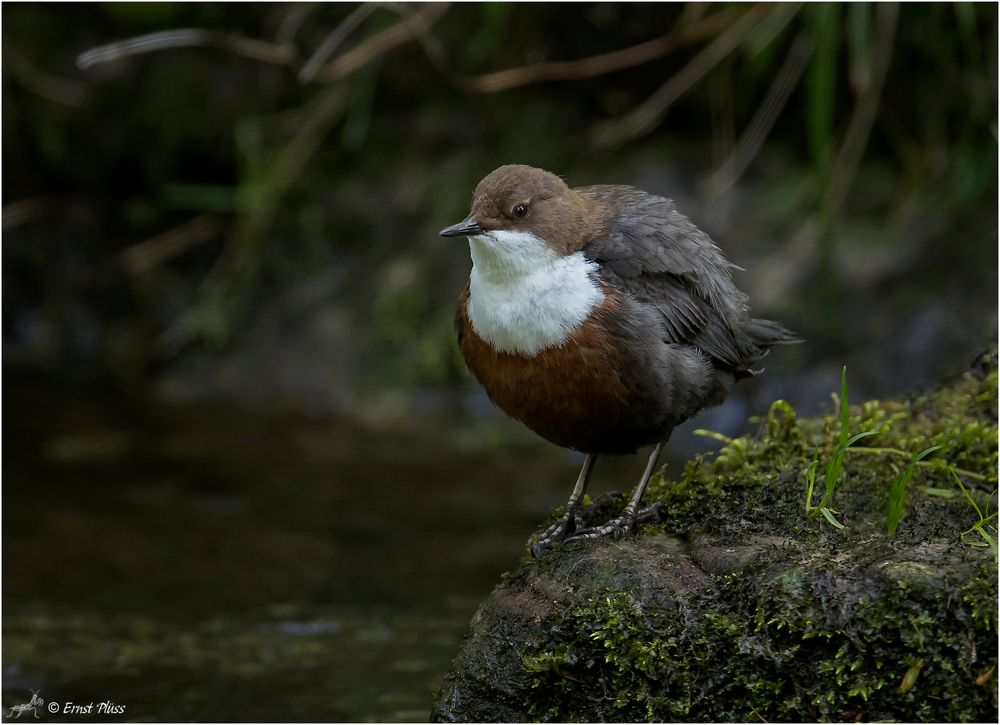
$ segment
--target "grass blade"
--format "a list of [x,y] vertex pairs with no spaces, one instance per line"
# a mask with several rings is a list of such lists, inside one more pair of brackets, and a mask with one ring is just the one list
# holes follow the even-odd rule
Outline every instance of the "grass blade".
[[[948,470],[954,479],[965,497],[977,514],[979,519],[973,526],[961,534],[961,540],[968,545],[973,546],[987,546],[992,549],[995,560],[1000,560],[1000,552],[998,552],[998,545],[996,539],[986,530],[986,526],[990,520],[997,516],[997,511],[984,518],[980,509],[968,491],[952,466],[948,466]],[[966,541],[966,536],[973,531],[977,532],[985,540],[985,544],[976,544]]]
[[917,463],[943,446],[936,445],[914,454],[904,471],[892,481],[887,497],[887,529],[889,536],[893,535],[898,526],[902,516],[906,490],[913,476]]
[[869,430],[857,434],[846,440],[842,446],[843,450],[850,448],[854,443],[866,437],[878,434],[880,430]]
[[991,548],[996,560],[1000,555],[998,552],[998,544],[996,540],[987,533],[983,527],[975,527],[975,529],[987,543],[987,545]]
[[984,521],[982,513],[978,506],[965,487],[961,479],[950,465],[948,469],[958,485],[962,493],[978,515],[980,520],[977,524]]
[[950,489],[946,489],[935,487],[926,486],[919,488],[923,493],[930,496],[934,496],[948,499],[953,498],[958,495],[956,492]]
[[806,486],[805,509],[807,514],[811,513],[813,508],[811,504],[815,482],[815,476],[819,461],[817,453],[814,457],[809,467],[805,472]]
[[879,431],[866,431],[846,439],[838,446],[826,468],[824,481],[825,491],[824,501],[820,505],[825,505],[833,491],[842,471],[845,452],[855,442],[869,436],[876,435]]
[[841,425],[840,429],[839,446],[846,448],[845,444],[849,436],[849,424],[850,420],[849,413],[848,397],[847,376],[847,367],[845,364],[842,368],[840,395],[840,403]]
[[849,5],[847,13],[848,65],[850,82],[855,95],[860,95],[870,87],[872,71],[872,15],[870,7],[867,3],[858,3]]
[[832,155],[833,122],[835,109],[839,23],[839,5],[823,3],[809,7],[809,24],[816,46],[805,83],[807,136],[817,172],[823,179],[828,174]]
[[881,430],[872,430],[864,431],[853,436],[850,435],[850,418],[847,379],[847,367],[845,364],[842,368],[839,402],[840,422],[837,445],[824,471],[824,493],[818,505],[814,508],[811,504],[812,493],[814,488],[816,467],[818,463],[818,452],[806,473],[807,494],[806,503],[806,514],[812,514],[818,510],[833,526],[844,528],[829,509],[830,500],[843,469],[843,462],[846,451],[861,439],[878,434]]
[[828,522],[836,528],[841,530],[847,528],[836,519],[831,510],[826,507],[820,507],[820,512]]

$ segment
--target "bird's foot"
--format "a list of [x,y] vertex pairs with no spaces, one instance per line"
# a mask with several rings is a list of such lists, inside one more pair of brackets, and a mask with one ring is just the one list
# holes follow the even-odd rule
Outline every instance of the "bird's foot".
[[566,511],[566,513],[544,531],[532,545],[531,550],[533,557],[539,558],[543,552],[555,544],[564,540],[576,531],[581,520],[579,508],[573,507]]
[[569,507],[564,515],[542,532],[531,548],[532,555],[536,558],[540,557],[542,553],[554,544],[574,538],[576,532],[591,531],[586,526],[589,514],[611,496],[616,495],[615,492],[606,492],[590,503],[585,505],[576,505]]
[[650,522],[659,519],[660,504],[656,503],[638,510],[631,504],[625,507],[620,516],[601,526],[582,529],[565,538],[565,542],[606,537],[617,539],[626,537],[632,533],[637,525]]

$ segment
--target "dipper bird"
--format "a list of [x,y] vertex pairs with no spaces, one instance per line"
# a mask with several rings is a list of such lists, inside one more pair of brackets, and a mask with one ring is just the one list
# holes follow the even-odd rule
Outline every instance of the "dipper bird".
[[[468,285],[461,295],[455,321],[460,349],[468,367],[500,409],[552,443],[587,454],[563,517],[539,536],[532,549],[535,556],[561,540],[629,535],[636,523],[656,516],[653,509],[640,509],[643,493],[672,429],[704,408],[721,404],[736,380],[756,373],[752,366],[774,345],[799,341],[779,323],[749,317],[746,297],[733,283],[730,264],[709,236],[678,211],[672,201],[629,186],[605,185],[571,188],[551,172],[524,165],[504,165],[486,176],[476,187],[468,218],[439,232],[444,237],[468,237],[473,265]],[[583,529],[583,496],[597,455],[631,453],[645,445],[654,445],[643,475],[622,515],[603,525]]]

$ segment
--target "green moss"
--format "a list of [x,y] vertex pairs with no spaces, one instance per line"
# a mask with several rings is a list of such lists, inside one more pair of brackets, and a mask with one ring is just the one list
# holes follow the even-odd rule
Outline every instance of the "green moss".
[[[533,714],[544,719],[590,720],[595,712],[608,712],[608,719],[626,721],[689,719],[698,698],[691,689],[692,675],[713,664],[706,657],[705,640],[689,633],[672,634],[671,627],[674,617],[680,614],[680,604],[672,611],[644,612],[639,602],[628,594],[607,590],[604,595],[595,597],[593,603],[571,609],[550,634],[565,640],[555,649],[525,658],[525,667],[536,676],[535,685],[544,695],[545,710],[538,708]],[[740,626],[723,615],[709,613],[705,624],[720,634],[737,634]],[[582,682],[592,682],[594,686],[580,687]]]
[[[861,533],[885,527],[886,499],[890,486],[913,454],[933,445],[942,447],[917,468],[910,488],[912,501],[895,538],[905,541],[920,541],[928,532],[924,525],[937,527],[943,510],[957,535],[977,520],[951,480],[946,467],[954,466],[983,509],[996,510],[997,466],[997,370],[994,364],[988,370],[968,373],[948,385],[907,401],[871,401],[850,408],[850,433],[871,430],[880,431],[847,451],[832,506],[842,513],[839,520]],[[653,479],[647,496],[663,504],[667,531],[691,534],[732,534],[740,530],[786,534],[790,525],[798,534],[802,528],[817,532],[816,520],[805,516],[805,473],[816,456],[822,466],[835,452],[841,422],[838,410],[817,419],[800,420],[787,402],[777,401],[762,422],[760,435],[729,440],[715,456],[700,456],[688,463],[679,479]],[[737,521],[709,515],[722,501],[734,499],[745,506],[749,514]],[[925,488],[953,491],[953,496],[927,495]],[[769,485],[777,478],[781,485]]]
[[534,679],[528,714],[540,720],[664,721],[831,720],[990,721],[996,713],[994,684],[977,685],[975,680],[996,665],[995,571],[983,566],[957,590],[919,589],[885,576],[879,589],[859,588],[842,579],[846,572],[818,560],[800,567],[774,571],[766,564],[736,576],[722,577],[695,607],[678,602],[647,611],[629,594],[611,590],[563,613],[552,623],[543,640],[533,644],[523,662]]
[[[994,511],[997,480],[996,368],[993,364],[909,401],[870,402],[850,408],[850,432],[879,429],[865,452],[848,452],[832,505],[847,528],[839,531],[805,512],[803,474],[816,453],[822,461],[837,447],[840,411],[812,420],[799,419],[787,403],[777,402],[762,422],[760,435],[729,441],[717,455],[694,458],[677,479],[657,479],[649,495],[664,506],[659,538],[679,534],[690,543],[692,560],[700,540],[736,548],[752,541],[754,554],[733,573],[713,573],[693,596],[661,597],[654,606],[615,570],[576,585],[566,605],[555,607],[521,657],[531,679],[526,715],[543,720],[829,721],[833,720],[996,721],[996,687],[997,569],[991,550],[966,545],[960,535],[978,518],[963,497],[926,492],[954,488],[945,466],[958,467],[969,490]],[[939,444],[933,465],[917,466],[905,515],[892,538],[885,533],[885,494],[911,453]],[[519,577],[551,577],[566,582],[558,556],[529,564]]]

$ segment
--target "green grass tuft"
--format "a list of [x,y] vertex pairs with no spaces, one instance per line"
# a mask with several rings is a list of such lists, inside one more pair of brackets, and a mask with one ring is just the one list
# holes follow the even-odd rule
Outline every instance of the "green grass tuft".
[[906,491],[918,463],[932,453],[938,450],[943,446],[936,445],[927,448],[920,452],[913,455],[905,470],[893,480],[887,495],[887,531],[890,536],[896,531],[902,516]]
[[[993,550],[994,560],[998,560],[997,528],[995,523],[992,528],[992,536],[988,530],[989,522],[997,517],[997,512],[984,516],[979,506],[964,485],[961,479],[953,468],[949,466],[948,471],[958,485],[963,495],[979,517],[978,521],[961,535],[962,541],[971,546],[988,546]],[[968,541],[966,537],[973,532],[977,533],[986,542]]]
[[880,429],[866,430],[851,437],[850,432],[850,414],[848,397],[847,370],[846,364],[842,369],[839,403],[840,413],[840,425],[837,446],[825,469],[824,476],[824,494],[817,506],[812,506],[812,497],[815,481],[815,473],[819,457],[814,458],[807,475],[806,513],[815,516],[820,515],[836,528],[841,529],[846,528],[833,516],[837,512],[830,508],[830,502],[843,470],[843,464],[845,453],[853,444],[862,439],[879,433]]

